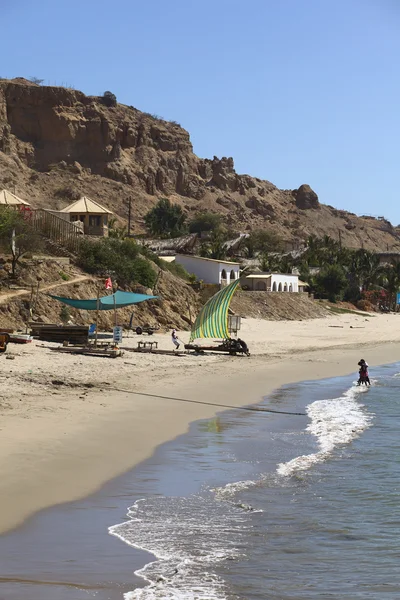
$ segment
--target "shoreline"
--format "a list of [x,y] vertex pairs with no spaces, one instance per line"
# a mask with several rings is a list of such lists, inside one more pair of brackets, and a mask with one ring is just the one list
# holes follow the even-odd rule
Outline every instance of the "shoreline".
[[[151,370],[146,368],[136,384],[134,374],[118,378],[122,387],[132,389],[136,395],[108,391],[105,383],[98,389],[53,392],[61,396],[68,408],[43,411],[24,421],[19,415],[4,420],[0,445],[0,533],[4,533],[17,527],[34,514],[52,506],[83,498],[97,491],[107,482],[127,472],[151,456],[159,446],[188,431],[191,422],[214,416],[227,408],[181,402],[140,395],[140,391],[150,394],[212,402],[238,407],[255,404],[274,390],[284,385],[301,381],[314,380],[355,373],[361,351],[371,366],[400,362],[400,337],[385,343],[364,343],[363,339],[329,348],[312,347],[307,351],[291,349],[287,354],[264,355],[260,353],[250,358],[210,357],[181,367],[173,357],[155,381],[151,381]],[[40,400],[48,407],[49,396],[44,395]],[[156,356],[155,366],[161,366]],[[143,355],[135,357],[138,363]]]

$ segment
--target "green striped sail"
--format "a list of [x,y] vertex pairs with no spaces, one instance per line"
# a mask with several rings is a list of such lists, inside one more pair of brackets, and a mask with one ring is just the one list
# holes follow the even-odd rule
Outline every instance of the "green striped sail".
[[239,283],[238,279],[223,288],[208,300],[199,313],[193,326],[191,332],[190,341],[200,338],[220,338],[225,339],[229,337],[228,324],[228,309],[234,293]]

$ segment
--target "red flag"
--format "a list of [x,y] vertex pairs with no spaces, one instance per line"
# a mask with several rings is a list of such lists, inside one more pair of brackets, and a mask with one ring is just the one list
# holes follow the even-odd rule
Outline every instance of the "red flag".
[[105,285],[105,289],[107,290],[112,289],[112,281],[110,276],[107,280],[106,278]]

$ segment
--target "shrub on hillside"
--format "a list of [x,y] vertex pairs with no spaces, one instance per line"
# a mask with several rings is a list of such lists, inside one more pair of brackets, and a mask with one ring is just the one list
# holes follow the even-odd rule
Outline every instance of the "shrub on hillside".
[[212,231],[220,227],[221,223],[221,215],[214,213],[209,212],[205,212],[196,215],[189,223],[189,233],[199,233]]
[[187,282],[193,282],[193,278],[196,279],[193,275],[186,271],[186,269],[181,265],[175,262],[168,262],[159,257],[146,246],[142,246],[140,249],[141,254],[153,262],[163,271],[167,271],[171,272],[175,276],[179,277]]
[[146,214],[144,219],[146,226],[151,234],[165,238],[172,237],[177,237],[185,232],[185,221],[186,217],[180,205],[172,204],[168,198],[161,198],[153,209],[152,209]]
[[103,95],[102,100],[103,104],[108,107],[115,107],[117,104],[117,100],[116,95],[109,91],[105,91]]
[[175,262],[170,262],[163,261],[161,258],[161,263],[164,263],[165,267],[165,271],[166,269],[174,275],[188,282],[191,282],[193,278],[192,276],[182,265]]
[[152,288],[156,279],[156,274],[149,261],[141,256],[137,244],[131,239],[123,240],[115,238],[92,241],[83,240],[79,249],[78,261],[81,267],[87,272],[99,275],[112,275],[120,286],[131,285],[134,283],[139,283],[146,287]]

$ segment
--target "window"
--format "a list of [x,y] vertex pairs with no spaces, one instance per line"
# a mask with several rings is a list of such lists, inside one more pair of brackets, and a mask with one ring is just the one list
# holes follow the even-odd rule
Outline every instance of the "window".
[[95,215],[90,215],[89,218],[89,227],[100,227],[101,225],[101,216]]
[[222,280],[226,280],[227,279],[227,275],[225,269],[223,269],[221,273],[221,278]]
[[234,270],[232,269],[230,273],[230,280],[232,281],[236,279],[236,274]]

